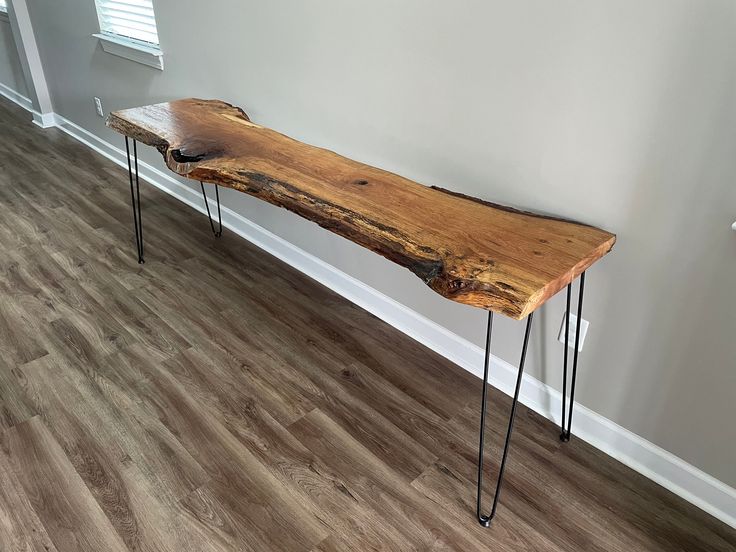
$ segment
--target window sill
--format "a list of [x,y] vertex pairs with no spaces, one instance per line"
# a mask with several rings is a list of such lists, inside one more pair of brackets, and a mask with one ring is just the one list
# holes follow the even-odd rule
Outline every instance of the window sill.
[[98,33],[92,35],[99,40],[102,47],[105,52],[127,59],[161,70],[164,68],[163,58],[163,54],[160,49],[150,46],[146,46],[124,38]]

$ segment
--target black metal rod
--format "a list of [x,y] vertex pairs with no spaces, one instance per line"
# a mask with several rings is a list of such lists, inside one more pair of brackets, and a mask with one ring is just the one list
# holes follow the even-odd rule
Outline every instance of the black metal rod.
[[129,172],[130,189],[134,222],[134,228],[136,240],[136,245],[138,253],[139,251],[139,241],[138,230],[137,213],[135,201],[134,186],[130,152],[129,139],[126,135],[125,140],[127,160]]
[[578,363],[580,334],[582,322],[582,315],[584,291],[585,279],[585,271],[580,276],[579,295],[577,309],[577,316],[575,338],[575,343],[573,357],[572,379],[571,383],[568,422],[565,441],[569,441],[571,437],[571,432],[573,413],[575,389]]
[[219,187],[216,183],[215,185],[216,199],[217,203],[218,213],[218,219],[219,229],[217,234],[217,238],[218,237],[222,235],[222,224],[221,211],[220,204],[219,191]]
[[140,238],[139,247],[139,264],[144,263],[144,245],[142,223],[142,214],[140,200],[139,173],[137,150],[137,142],[134,138],[133,142],[135,174],[136,190],[137,199],[138,219],[138,233]]
[[[142,226],[141,222],[139,185],[137,173],[137,150],[136,141],[133,140],[134,147],[135,169],[135,187],[134,184],[134,176],[131,161],[129,138],[125,137],[127,159],[129,172],[129,177],[131,196],[131,200],[134,222],[134,227],[136,242],[136,246],[139,264],[144,262],[143,257],[142,234]],[[136,188],[138,191],[138,197],[136,202]]]
[[566,425],[565,421],[566,417],[566,405],[567,381],[568,354],[569,348],[569,337],[570,317],[571,305],[572,283],[571,281],[567,287],[565,326],[564,357],[563,362],[563,376],[562,399],[562,414],[560,440],[565,441],[566,439]]
[[489,311],[489,319],[486,346],[486,357],[484,365],[483,397],[481,411],[481,424],[479,449],[477,516],[479,523],[485,527],[489,527],[496,514],[499,502],[514,423],[516,411],[522,380],[524,367],[533,319],[533,313],[528,316],[518,373],[505,441],[492,507],[490,515],[481,515],[481,504],[484,438],[485,422],[487,403],[488,369],[490,361],[490,345],[492,326],[492,316]]
[[477,486],[477,508],[476,510],[478,519],[481,524],[485,524],[485,516],[481,515],[482,503],[483,471],[484,459],[484,448],[485,426],[487,403],[489,366],[491,350],[492,324],[493,320],[493,312],[489,310],[488,315],[485,351],[484,368],[480,426],[479,451],[478,467]]
[[213,223],[209,206],[203,183],[200,180],[200,185],[207,213],[211,228],[213,233],[216,238],[222,236],[222,225],[220,204],[219,193],[219,188],[217,184],[214,185],[215,187],[217,203],[219,229],[215,230],[214,222]]

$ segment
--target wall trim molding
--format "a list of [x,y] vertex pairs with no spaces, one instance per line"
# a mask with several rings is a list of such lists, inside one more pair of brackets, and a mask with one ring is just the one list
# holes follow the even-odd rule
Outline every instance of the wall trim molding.
[[[281,238],[225,206],[221,206],[223,225],[233,232],[317,281],[478,377],[482,379],[483,349],[373,288]],[[736,490],[676,456],[580,404],[575,404],[574,437],[580,438],[732,527],[736,528]],[[535,378],[525,373],[520,398],[523,404],[556,423],[560,423],[561,393]],[[140,177],[206,216],[206,211],[199,193],[173,177],[140,160]],[[125,152],[56,113],[53,121],[59,129],[126,169],[127,164]],[[499,357],[492,357],[490,383],[508,395],[513,393],[517,369]]]
[[108,53],[160,70],[164,70],[163,54],[160,49],[146,46],[133,39],[129,39],[116,35],[107,34],[102,32],[93,34],[93,37],[98,39],[103,50]]
[[34,110],[32,111],[33,119],[33,123],[40,127],[44,129],[59,126],[56,121],[56,114],[52,112],[50,113],[40,113]]
[[29,98],[12,89],[4,84],[0,83],[0,96],[3,96],[30,112],[32,116],[32,122],[38,126],[44,129],[58,126],[56,120],[56,116],[55,112],[43,113],[38,112],[33,106],[33,101]]
[[1,95],[15,103],[21,107],[32,113],[36,112],[34,111],[32,100],[4,84],[0,83],[0,95]]

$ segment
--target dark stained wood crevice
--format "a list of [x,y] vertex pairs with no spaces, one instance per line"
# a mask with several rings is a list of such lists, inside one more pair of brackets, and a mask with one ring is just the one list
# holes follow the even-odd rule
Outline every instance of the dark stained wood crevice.
[[192,155],[183,153],[180,149],[171,150],[171,155],[174,160],[178,163],[195,163],[201,161],[205,158],[206,154],[202,154]]
[[160,150],[169,169],[184,177],[229,187],[291,211],[412,271],[434,291],[452,300],[501,313],[517,319],[527,316],[611,249],[616,236],[597,228],[552,216],[523,211],[437,187],[427,187],[397,175],[343,157],[333,152],[299,142],[275,131],[252,123],[243,110],[217,100],[188,99],[114,112],[108,117],[108,127]]

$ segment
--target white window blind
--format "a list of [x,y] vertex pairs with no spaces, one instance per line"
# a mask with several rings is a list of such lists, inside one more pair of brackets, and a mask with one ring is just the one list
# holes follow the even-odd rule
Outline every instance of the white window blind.
[[127,38],[158,46],[159,42],[152,0],[95,0],[100,24],[100,31],[104,34]]
[[0,12],[7,12],[7,0],[0,0]]

